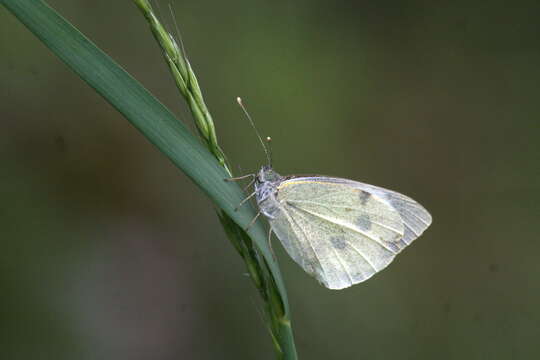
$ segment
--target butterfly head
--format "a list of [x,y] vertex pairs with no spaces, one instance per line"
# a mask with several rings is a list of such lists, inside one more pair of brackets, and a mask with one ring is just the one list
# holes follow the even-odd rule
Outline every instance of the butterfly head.
[[257,175],[257,179],[256,179],[258,183],[274,183],[281,182],[282,180],[282,176],[280,175],[272,169],[272,167],[268,165],[263,165],[265,166],[262,166]]

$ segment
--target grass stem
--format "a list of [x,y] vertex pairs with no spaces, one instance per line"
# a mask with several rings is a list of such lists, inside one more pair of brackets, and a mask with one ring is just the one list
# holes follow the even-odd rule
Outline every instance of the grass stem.
[[[229,239],[244,261],[249,274],[263,301],[266,315],[265,316],[278,359],[293,359],[297,358],[290,320],[286,293],[284,287],[278,287],[275,280],[276,275],[247,233],[224,212],[218,209],[218,216]],[[175,81],[176,85],[191,111],[198,132],[203,142],[228,173],[232,175],[224,153],[219,146],[212,117],[205,102],[196,76],[183,48],[178,45],[173,35],[168,32],[158,19],[149,1],[145,0],[133,0],[145,17],[155,38],[160,46],[167,64]]]

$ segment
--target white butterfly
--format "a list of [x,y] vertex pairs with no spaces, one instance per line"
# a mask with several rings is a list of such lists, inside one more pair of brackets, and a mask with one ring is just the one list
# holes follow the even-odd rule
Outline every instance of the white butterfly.
[[326,287],[332,289],[342,289],[366,280],[387,266],[401,250],[422,234],[432,221],[431,215],[419,204],[411,198],[396,192],[352,180],[320,176],[300,177],[282,177],[269,166],[263,166],[254,179],[254,193],[247,198],[255,197],[260,211],[269,221],[271,228],[294,261]]
[[[243,201],[239,206],[255,195],[260,212],[253,220],[252,225],[261,213],[267,218],[273,231],[294,261],[326,287],[332,289],[342,289],[364,281],[389,265],[396,255],[420,235],[432,223],[432,217],[422,206],[412,199],[397,192],[351,180],[321,176],[295,177],[283,177],[277,173],[269,165],[262,167],[258,173],[228,180],[238,180],[249,176],[253,177],[254,192]],[[270,156],[265,146],[266,152],[270,162]]]

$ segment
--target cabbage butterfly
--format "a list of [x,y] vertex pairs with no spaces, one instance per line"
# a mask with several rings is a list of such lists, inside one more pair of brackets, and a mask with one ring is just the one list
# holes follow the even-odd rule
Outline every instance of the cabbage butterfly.
[[[422,206],[412,199],[397,192],[351,180],[322,176],[290,176],[284,177],[275,172],[269,164],[261,168],[258,173],[227,180],[236,180],[249,177],[253,178],[254,191],[240,205],[254,196],[260,211],[252,222],[253,224],[261,213],[268,219],[270,226],[270,237],[273,230],[289,255],[310,275],[316,278],[321,284],[330,289],[342,289],[364,281],[389,265],[396,255],[420,235],[431,223],[432,217]],[[270,155],[259,134],[257,134],[262,143],[270,163]],[[253,125],[252,121],[238,97],[238,101]]]

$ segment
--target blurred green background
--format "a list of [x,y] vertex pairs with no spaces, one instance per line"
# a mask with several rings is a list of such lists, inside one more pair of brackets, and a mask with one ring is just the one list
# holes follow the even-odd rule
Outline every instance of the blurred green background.
[[[256,170],[265,158],[254,134],[235,103],[235,96],[242,96],[263,135],[272,135],[276,170],[282,174],[318,173],[354,179],[397,190],[418,200],[433,214],[433,226],[385,270],[365,283],[337,292],[323,288],[299,269],[274,240],[289,292],[299,359],[526,359],[539,357],[540,299],[539,223],[540,177],[540,42],[539,2],[438,2],[220,1],[172,1],[188,53],[214,117],[220,142],[240,174]],[[0,359],[274,359],[273,349],[260,314],[260,303],[241,260],[224,235],[209,200],[188,179],[4,9],[0,7],[0,195]],[[143,18],[131,1],[49,0],[50,4],[135,76],[188,124],[191,120]],[[173,26],[166,2],[159,0],[164,21]]]

